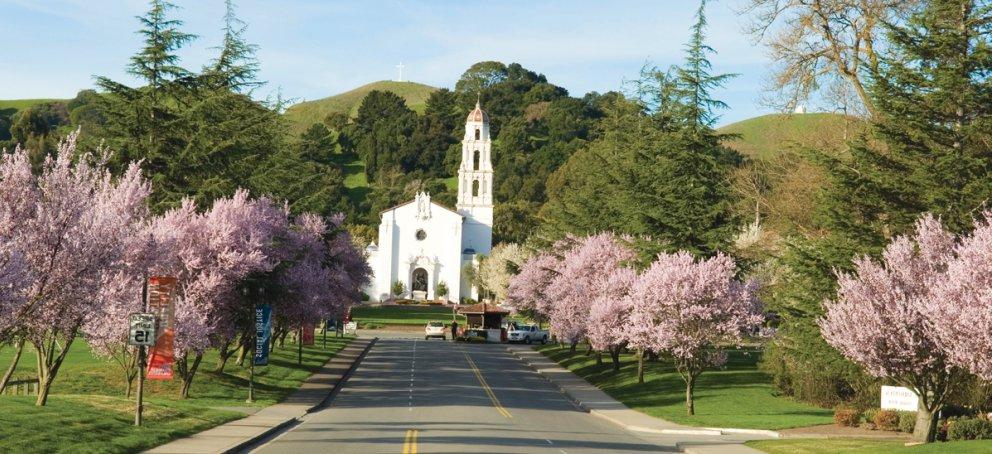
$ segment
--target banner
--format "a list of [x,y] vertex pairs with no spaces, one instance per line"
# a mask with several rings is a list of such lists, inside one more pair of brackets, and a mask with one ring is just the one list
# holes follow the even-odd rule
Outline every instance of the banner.
[[312,323],[304,323],[302,327],[302,345],[314,345],[315,341],[314,337],[316,326]]
[[173,342],[174,338],[174,324],[175,302],[178,287],[176,278],[164,276],[153,276],[148,279],[147,302],[148,312],[155,315],[156,325],[156,340],[154,346],[150,349],[147,370],[147,378],[154,380],[171,380],[173,376],[174,352]]
[[269,354],[269,346],[271,339],[271,307],[268,305],[260,305],[255,307],[255,323],[256,333],[254,359],[254,365],[262,366],[267,365]]

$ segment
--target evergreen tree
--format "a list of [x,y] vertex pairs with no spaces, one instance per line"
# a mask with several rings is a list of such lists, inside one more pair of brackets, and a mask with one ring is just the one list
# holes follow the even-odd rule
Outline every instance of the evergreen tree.
[[637,104],[616,100],[601,123],[600,137],[584,152],[576,153],[549,183],[550,200],[542,213],[546,234],[554,237],[567,233],[586,234],[604,230],[649,236],[671,248],[688,250],[700,255],[708,255],[726,246],[737,226],[732,211],[733,198],[729,186],[729,171],[740,162],[740,156],[720,144],[726,137],[712,129],[717,117],[713,111],[725,105],[711,96],[710,90],[722,85],[732,75],[711,75],[707,54],[713,51],[704,43],[705,13],[702,2],[686,53],[686,64],[665,72],[646,70],[639,84]]
[[247,25],[235,15],[236,6],[232,0],[225,0],[224,33],[222,45],[218,48],[219,54],[203,72],[203,77],[207,79],[207,83],[211,88],[227,89],[238,92],[250,91],[265,83],[257,80],[259,64],[255,56],[258,46],[245,41],[244,35]]
[[765,362],[783,389],[801,398],[831,405],[839,398],[869,399],[872,381],[821,340],[816,321],[822,314],[822,301],[834,293],[834,269],[849,270],[852,257],[864,254],[877,255],[890,238],[908,232],[922,212],[935,213],[952,232],[970,230],[972,219],[992,196],[992,129],[988,120],[992,117],[992,53],[990,49],[990,2],[966,0],[932,0],[898,26],[889,27],[889,45],[868,85],[878,113],[868,132],[851,142],[849,155],[816,154],[830,179],[817,215],[821,230],[817,236],[796,242],[787,249],[783,260],[788,276],[770,300],[769,308],[780,315],[779,339],[769,347]]

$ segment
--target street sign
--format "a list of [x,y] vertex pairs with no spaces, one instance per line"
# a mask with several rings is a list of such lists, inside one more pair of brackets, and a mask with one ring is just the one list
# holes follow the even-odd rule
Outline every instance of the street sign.
[[149,346],[154,345],[156,341],[155,330],[155,318],[154,314],[146,313],[136,313],[129,316],[129,327],[128,345],[137,346]]

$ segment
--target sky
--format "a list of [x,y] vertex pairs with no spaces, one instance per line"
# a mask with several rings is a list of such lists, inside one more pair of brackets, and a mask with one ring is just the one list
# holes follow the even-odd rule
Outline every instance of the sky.
[[[661,67],[680,63],[698,2],[690,0],[417,0],[397,1],[375,0],[239,0],[237,13],[248,25],[245,38],[259,46],[260,77],[268,83],[256,93],[261,97],[280,95],[292,101],[312,100],[342,92],[373,81],[398,78],[397,64],[404,64],[403,79],[450,89],[468,66],[484,59],[518,63],[568,90],[573,96],[619,89],[626,80],[634,79],[645,62]],[[146,0],[0,0],[0,53],[5,63],[0,75],[0,99],[43,98],[69,98],[82,88],[92,88],[97,75],[128,83],[135,82],[124,70],[130,56],[141,47],[136,16],[146,12]],[[729,104],[719,123],[724,124],[772,112],[761,103],[769,62],[763,47],[751,41],[742,31],[748,20],[737,13],[745,0],[724,0],[708,4],[708,43],[718,54],[711,56],[715,72],[739,74],[713,95]],[[213,56],[221,38],[223,0],[173,0],[180,7],[171,14],[185,22],[183,30],[200,37],[180,53],[187,68],[200,68]]]

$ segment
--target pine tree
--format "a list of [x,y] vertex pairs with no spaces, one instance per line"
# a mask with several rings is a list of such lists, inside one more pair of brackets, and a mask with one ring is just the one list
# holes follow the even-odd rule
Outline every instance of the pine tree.
[[889,28],[889,46],[869,87],[878,112],[869,132],[853,141],[848,156],[817,155],[830,180],[817,215],[822,229],[817,237],[799,241],[787,249],[782,262],[790,271],[768,306],[781,317],[778,340],[769,347],[765,360],[781,387],[800,398],[831,405],[839,398],[862,398],[872,394],[860,392],[872,381],[823,342],[815,321],[822,316],[822,301],[835,291],[834,269],[849,270],[852,257],[863,254],[878,254],[890,238],[908,232],[922,212],[937,214],[951,231],[959,232],[970,229],[972,220],[992,196],[992,130],[989,123],[992,112],[992,53],[990,49],[990,11],[989,1],[964,0],[932,0],[903,24]]
[[726,137],[712,129],[717,117],[715,110],[726,106],[709,93],[734,75],[712,75],[707,54],[713,52],[705,43],[705,2],[701,2],[686,51],[686,61],[683,66],[661,71],[646,68],[636,86],[636,106],[624,101],[615,102],[601,122],[601,137],[590,144],[587,150],[576,153],[560,171],[549,179],[549,201],[541,215],[545,221],[544,234],[553,237],[566,233],[585,234],[608,230],[651,237],[673,250],[682,249],[706,256],[726,246],[737,226],[732,211],[732,196],[729,186],[729,170],[741,160],[737,154],[720,144]]
[[218,48],[219,54],[203,72],[203,77],[207,78],[207,86],[216,89],[226,89],[238,92],[249,92],[265,83],[257,79],[259,64],[255,56],[259,46],[246,42],[244,35],[247,25],[235,15],[236,4],[231,0],[225,0],[224,31],[222,45]]

